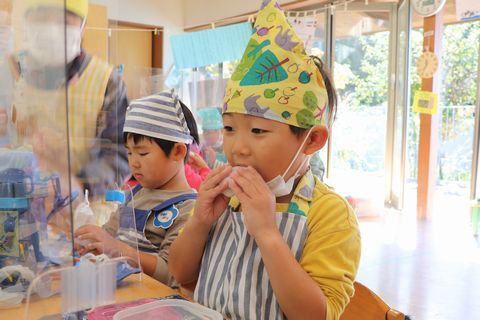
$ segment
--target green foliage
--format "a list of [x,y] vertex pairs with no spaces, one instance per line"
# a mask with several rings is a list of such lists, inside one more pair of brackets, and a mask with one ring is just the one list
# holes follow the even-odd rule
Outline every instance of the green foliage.
[[444,42],[442,58],[442,63],[445,87],[442,92],[441,101],[444,106],[475,105],[476,100],[477,84],[478,58],[480,38],[480,22],[456,24],[445,27],[444,32]]
[[[442,117],[440,128],[440,154],[438,163],[441,180],[467,182],[470,176],[471,144],[463,139],[471,133],[473,125],[473,112],[477,97],[479,48],[480,42],[480,21],[445,25],[439,71],[440,78],[440,110]],[[379,33],[345,38],[337,40],[336,45],[334,72],[336,86],[342,106],[346,106],[349,112],[370,108],[386,105],[388,97],[388,82],[389,32]],[[416,61],[423,51],[423,29],[416,29],[411,32],[410,46],[409,79],[411,92],[408,116],[407,143],[408,157],[407,176],[415,179],[417,175],[419,128],[421,118],[412,109],[414,93],[421,89],[421,80],[416,71]],[[373,171],[371,155],[377,155],[379,150],[365,150],[365,155],[338,145],[339,149],[335,156],[339,167],[362,169],[366,171]],[[314,99],[306,95],[304,101],[306,109],[297,116],[300,123],[309,124],[314,120]],[[253,57],[244,56],[241,62],[245,67],[235,75],[240,79],[245,76],[254,63]],[[238,62],[224,64],[224,74],[231,75]],[[384,139],[373,139],[368,143],[384,143]],[[467,148],[453,147],[457,143],[469,146]],[[256,48],[257,43],[250,43],[252,51]]]
[[[365,106],[374,106],[386,103],[387,99],[388,82],[389,32],[380,32],[375,34],[337,40],[336,49],[335,81],[341,97],[346,98],[350,105]],[[463,23],[446,26],[444,30],[442,57],[440,63],[443,74],[441,104],[443,106],[474,105],[476,100],[478,60],[478,56],[480,37],[480,21]],[[416,71],[416,61],[423,51],[423,30],[412,30],[411,37],[410,75],[412,93],[420,89],[420,79]],[[411,98],[413,103],[413,93]]]
[[[440,110],[442,114],[440,128],[440,147],[439,170],[442,180],[465,181],[469,180],[470,170],[471,152],[467,155],[464,149],[451,147],[457,142],[467,144],[463,139],[471,133],[473,124],[473,107],[477,99],[479,47],[480,43],[480,21],[445,25],[438,75],[440,79]],[[389,32],[380,32],[375,34],[350,37],[336,40],[335,82],[342,106],[346,106],[350,112],[362,109],[386,104],[388,97]],[[423,51],[423,29],[416,29],[411,31],[410,48],[410,100],[407,139],[409,157],[408,174],[412,179],[417,177],[419,128],[420,120],[419,115],[413,112],[412,108],[414,93],[421,89],[421,80],[416,71],[416,61]],[[337,154],[339,161],[350,167],[364,167],[357,158],[353,164],[352,155],[346,149]],[[452,163],[453,159],[457,159],[457,163]],[[452,150],[458,154],[450,154]]]
[[342,86],[338,87],[340,95],[349,105],[362,106],[376,106],[386,103],[388,90],[388,66],[389,32],[380,32],[375,34],[358,37],[347,38],[337,41],[336,48],[337,63],[336,67],[341,68],[344,72],[348,67],[351,71],[341,74],[335,71],[335,81],[339,80]]
[[[469,182],[470,177],[472,152],[470,139],[472,138],[474,116],[473,112],[477,97],[479,48],[480,38],[480,21],[446,25],[442,42],[442,55],[440,62],[439,74],[441,78],[440,85],[440,110],[441,114],[439,155],[438,162],[438,179],[445,181]],[[410,169],[410,177],[415,178],[417,174],[419,123],[419,114],[414,114],[410,108],[407,143],[408,143]],[[412,105],[414,92],[420,89],[420,80],[417,74],[415,62],[423,50],[422,30],[413,30],[411,37],[411,93]]]

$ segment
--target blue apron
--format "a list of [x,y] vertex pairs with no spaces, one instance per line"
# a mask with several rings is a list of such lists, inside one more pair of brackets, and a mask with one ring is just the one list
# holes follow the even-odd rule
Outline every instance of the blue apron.
[[[197,195],[196,193],[187,193],[169,199],[149,210],[144,210],[130,207],[126,205],[121,209],[119,221],[119,228],[117,236],[120,240],[134,247],[138,247],[141,251],[153,252],[157,252],[159,248],[148,240],[145,236],[145,230],[148,219],[153,214],[155,215],[154,224],[157,227],[167,229],[171,226],[178,215],[178,210],[175,205],[187,200],[196,199]],[[133,188],[132,192],[128,195],[125,203],[129,204],[133,196],[142,188],[140,184]]]

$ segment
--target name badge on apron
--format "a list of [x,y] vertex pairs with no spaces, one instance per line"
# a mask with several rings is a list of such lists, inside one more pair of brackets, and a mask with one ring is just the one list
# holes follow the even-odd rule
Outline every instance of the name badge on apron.
[[159,228],[167,229],[171,227],[173,223],[178,216],[179,215],[179,211],[174,204],[166,209],[161,211],[157,211],[153,212],[154,214],[154,218],[153,223],[154,227]]

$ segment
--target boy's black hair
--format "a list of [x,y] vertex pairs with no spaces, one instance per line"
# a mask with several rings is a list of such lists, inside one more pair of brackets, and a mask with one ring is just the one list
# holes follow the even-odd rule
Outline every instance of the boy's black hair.
[[200,141],[197,124],[193,115],[190,109],[181,101],[179,101],[181,105],[184,116],[191,135],[194,141],[197,145],[200,145]]
[[[322,60],[316,56],[310,56],[319,70],[324,81],[327,93],[328,99],[328,115],[327,124],[332,124],[335,119],[337,110],[337,101],[338,103],[337,93],[335,88],[330,74],[324,67]],[[297,127],[290,125],[290,129],[292,133],[299,137],[302,136],[307,129]]]
[[[177,142],[170,141],[162,139],[146,136],[136,133],[124,132],[124,142],[126,143],[129,138],[133,138],[134,143],[136,144],[142,140],[147,139],[156,143],[163,151],[168,158],[174,146]],[[195,143],[199,144],[199,136],[197,127],[194,116],[187,106],[181,101],[179,101],[181,106],[184,117],[191,135]],[[186,145],[187,151],[184,161],[185,163],[187,162],[190,149],[190,145]]]

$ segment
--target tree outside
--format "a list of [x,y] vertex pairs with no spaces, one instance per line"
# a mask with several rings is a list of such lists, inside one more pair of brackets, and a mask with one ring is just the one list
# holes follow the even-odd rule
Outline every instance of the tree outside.
[[[478,60],[480,40],[480,21],[453,24],[445,26],[444,31],[442,54],[439,71],[441,78],[439,109],[441,113],[441,120],[439,132],[439,144],[437,181],[441,184],[454,182],[466,190],[470,179],[474,123],[474,112],[477,96],[478,74]],[[407,144],[408,148],[408,178],[415,182],[417,178],[419,119],[419,114],[413,113],[412,108],[414,92],[420,89],[420,79],[416,71],[415,62],[422,52],[423,44],[422,29],[412,30],[411,39],[411,99],[409,111]]]
[[[369,172],[379,172],[384,170],[386,108],[388,96],[388,80],[389,32],[385,31],[371,34],[343,38],[336,41],[335,83],[340,98],[334,145],[335,166],[339,168]],[[478,60],[480,37],[480,21],[445,25],[440,69],[442,80],[439,109],[442,114],[440,136],[438,181],[453,181],[467,184],[470,178],[474,116],[478,80]],[[421,80],[417,74],[415,62],[423,51],[423,29],[416,29],[411,32],[410,80],[411,90],[411,98],[408,115],[407,144],[407,180],[416,181],[417,175],[419,128],[419,115],[412,111],[413,95],[420,87]],[[197,81],[228,79],[239,61],[232,61],[204,67],[198,70]],[[356,136],[356,141],[351,143]]]
[[[441,116],[438,177],[439,182],[451,181],[466,185],[470,179],[474,117],[474,110],[477,98],[478,72],[478,60],[480,37],[480,21],[476,21],[445,26],[440,70],[441,74],[440,110]],[[346,143],[348,139],[352,139],[352,133],[360,130],[361,125],[354,124],[356,118],[342,114],[342,108],[351,114],[357,112],[363,117],[376,118],[379,122],[383,119],[381,109],[387,104],[388,84],[385,76],[388,69],[388,47],[389,41],[388,32],[379,32],[375,34],[345,38],[337,40],[336,47],[335,80],[340,98],[339,117],[348,117],[352,127],[345,130],[345,140],[337,134],[335,144],[337,144],[335,158],[341,163],[335,164],[340,167],[364,171],[375,171],[383,166],[384,148],[378,144],[384,144],[384,139],[377,139],[373,137],[368,141],[364,141],[356,148],[343,148],[341,143]],[[415,91],[420,90],[420,79],[417,74],[415,62],[423,51],[423,30],[417,29],[411,32],[410,80],[411,86],[411,99],[409,111],[407,143],[408,154],[407,175],[410,180],[416,181],[417,175],[419,127],[419,115],[412,111],[413,98]],[[383,132],[381,125],[375,129],[378,135]]]

